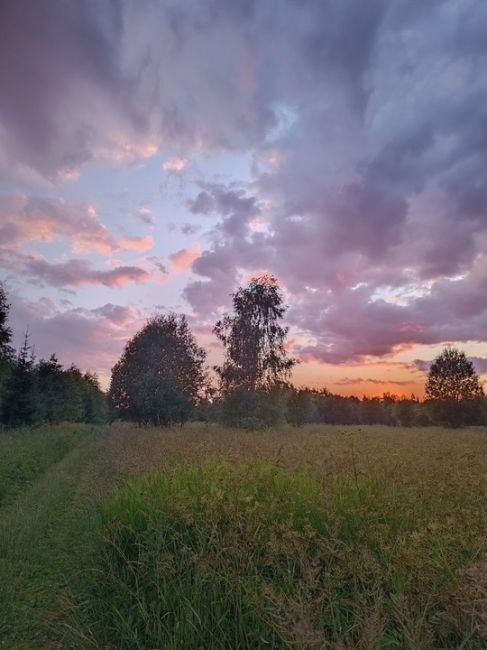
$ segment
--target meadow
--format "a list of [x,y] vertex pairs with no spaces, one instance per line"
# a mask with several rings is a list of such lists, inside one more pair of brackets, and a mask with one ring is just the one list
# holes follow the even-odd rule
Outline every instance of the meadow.
[[487,638],[487,429],[466,429],[312,426],[253,432],[195,423],[163,429],[114,424],[110,427],[70,424],[0,433],[0,648],[74,648],[147,649],[260,648],[409,649],[486,648]]

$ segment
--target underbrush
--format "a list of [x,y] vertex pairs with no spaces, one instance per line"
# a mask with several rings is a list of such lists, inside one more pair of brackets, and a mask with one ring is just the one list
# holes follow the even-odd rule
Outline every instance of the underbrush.
[[377,649],[396,648],[420,649],[484,647],[471,614],[473,605],[462,591],[462,570],[485,552],[485,522],[466,507],[472,497],[456,485],[442,485],[427,494],[421,490],[424,486],[369,476],[325,476],[304,469],[288,470],[271,463],[233,463],[213,461],[201,464],[179,466],[133,478],[103,505],[93,564],[74,589],[72,629],[77,629],[84,647],[114,647],[122,649],[293,648]]
[[88,425],[66,423],[59,425],[46,425],[36,428],[29,428],[0,432],[0,507],[10,502],[21,492],[40,476],[53,464],[60,461],[68,452],[74,448],[92,427]]

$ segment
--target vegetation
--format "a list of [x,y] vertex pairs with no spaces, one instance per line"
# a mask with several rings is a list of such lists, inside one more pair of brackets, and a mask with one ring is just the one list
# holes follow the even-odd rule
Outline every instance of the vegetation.
[[234,314],[226,316],[215,324],[214,332],[225,348],[226,358],[222,366],[216,368],[220,380],[222,393],[227,394],[237,389],[250,391],[263,390],[270,390],[287,379],[296,360],[288,358],[284,344],[289,329],[281,326],[280,322],[286,311],[281,291],[275,277],[268,275],[253,278],[246,288],[240,287],[232,296]]
[[432,401],[436,421],[452,426],[459,426],[465,423],[469,423],[478,415],[478,407],[482,402],[484,392],[477,374],[471,361],[467,359],[465,353],[454,348],[447,348],[434,360],[429,372],[425,390],[427,399]]
[[83,439],[88,430],[84,425],[74,424],[65,424],[61,427],[49,427],[45,425],[34,430],[30,429],[23,429],[5,432],[0,435],[0,507],[10,502],[20,493],[26,489],[42,476],[53,464],[57,463]]
[[[142,429],[116,424],[113,429],[97,429],[52,427],[52,436],[68,435],[74,446],[0,505],[0,639],[6,648],[206,648],[210,647],[411,649],[458,648],[477,650],[485,647],[481,624],[482,559],[486,553],[487,440],[484,429],[464,429],[310,426],[281,428],[247,433],[207,424]],[[9,433],[1,456],[21,455],[21,447],[9,448],[12,439],[25,440],[24,452],[46,439],[47,429]]]
[[178,318],[175,314],[157,316],[148,322],[127,344],[121,358],[113,369],[109,396],[114,415],[124,419],[146,424],[165,425],[175,422],[184,422],[191,416],[193,407],[203,394],[205,382],[205,351],[197,345],[184,316]]
[[[127,344],[121,358],[113,368],[109,397],[110,417],[144,424],[163,425],[190,420],[219,422],[249,430],[280,426],[287,422],[299,427],[309,423],[332,424],[378,424],[402,426],[462,426],[487,424],[487,400],[472,364],[463,353],[455,349],[446,348],[432,364],[426,387],[427,400],[421,402],[413,395],[409,398],[387,394],[373,398],[335,395],[326,390],[297,389],[289,383],[289,373],[297,361],[287,355],[285,344],[288,331],[281,323],[286,311],[281,291],[274,276],[260,276],[233,294],[233,312],[217,322],[214,330],[225,351],[224,363],[215,368],[219,382],[219,390],[215,390],[205,368],[206,353],[197,343],[184,316],[159,315],[150,320]],[[7,324],[9,307],[4,289],[0,284],[0,423],[9,427],[64,421],[102,423],[107,419],[108,403],[95,375],[81,372],[75,365],[64,369],[54,354],[47,361],[42,359],[37,364],[26,333],[23,346],[16,354],[10,346],[11,331]]]

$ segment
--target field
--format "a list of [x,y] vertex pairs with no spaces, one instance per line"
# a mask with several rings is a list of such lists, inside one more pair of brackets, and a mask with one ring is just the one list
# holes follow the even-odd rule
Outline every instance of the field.
[[486,648],[487,629],[487,430],[478,428],[460,430],[314,426],[261,432],[231,430],[212,425],[194,424],[166,429],[144,429],[121,424],[108,427],[69,425],[0,433],[0,648],[67,648],[154,649],[263,648],[406,649]]

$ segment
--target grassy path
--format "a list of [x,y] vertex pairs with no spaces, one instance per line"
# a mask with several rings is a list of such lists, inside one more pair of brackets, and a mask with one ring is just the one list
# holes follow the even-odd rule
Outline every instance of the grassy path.
[[110,467],[109,442],[108,434],[98,430],[87,436],[58,462],[51,465],[39,479],[20,493],[15,501],[0,510],[0,647],[21,649],[56,647],[60,637],[59,621],[62,617],[62,597],[67,577],[84,565],[83,556],[90,538],[95,501],[117,480]]

